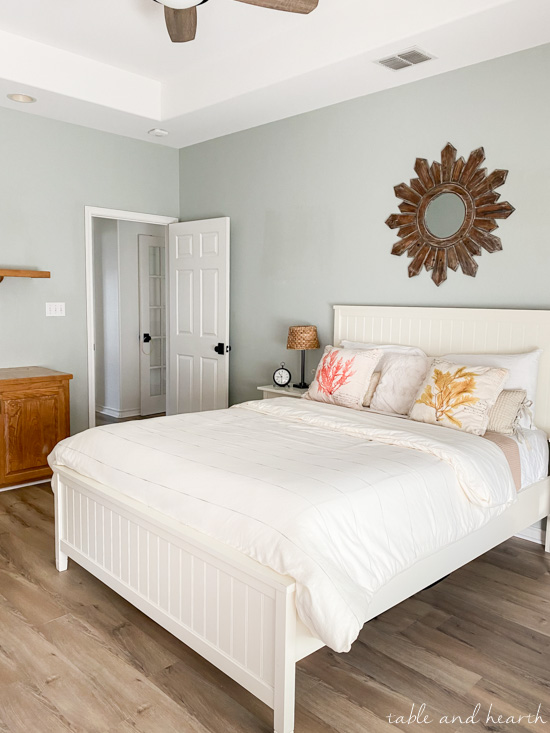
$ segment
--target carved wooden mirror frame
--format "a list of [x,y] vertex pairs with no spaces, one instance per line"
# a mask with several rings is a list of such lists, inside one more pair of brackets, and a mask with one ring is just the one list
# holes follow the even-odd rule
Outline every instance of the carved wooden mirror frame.
[[[392,248],[392,254],[400,256],[406,252],[412,260],[408,268],[409,278],[418,275],[423,267],[428,271],[432,271],[432,278],[437,287],[447,279],[447,266],[456,271],[460,264],[463,274],[475,277],[479,266],[473,257],[481,255],[483,250],[491,253],[502,249],[501,239],[490,233],[499,227],[495,219],[507,219],[515,210],[508,202],[499,202],[500,195],[494,190],[503,185],[509,171],[498,169],[487,175],[487,168],[479,168],[485,159],[484,149],[480,147],[472,152],[467,161],[462,157],[457,159],[457,150],[449,142],[442,151],[441,162],[435,161],[430,165],[425,158],[417,158],[414,169],[418,176],[410,180],[410,185],[402,183],[394,187],[395,195],[403,201],[399,206],[400,214],[392,214],[386,221],[387,226],[398,231],[399,240]],[[439,238],[430,231],[426,223],[426,213],[431,202],[444,193],[453,193],[460,197],[465,209],[465,216],[461,226],[452,236]]]

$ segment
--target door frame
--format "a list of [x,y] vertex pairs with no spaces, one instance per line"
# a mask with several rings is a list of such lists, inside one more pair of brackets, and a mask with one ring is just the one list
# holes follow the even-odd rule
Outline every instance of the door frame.
[[[168,248],[168,226],[179,221],[178,217],[172,217],[143,213],[97,207],[85,206],[85,261],[86,283],[87,359],[88,385],[88,411],[89,427],[95,427],[96,423],[95,416],[96,409],[95,398],[95,379],[96,375],[95,364],[95,323],[93,237],[93,218],[100,218],[166,226],[166,244]],[[168,308],[166,315],[168,325],[170,316]],[[167,276],[166,293],[168,298],[168,278]],[[164,258],[167,267],[168,258]],[[169,366],[167,362],[167,380]]]

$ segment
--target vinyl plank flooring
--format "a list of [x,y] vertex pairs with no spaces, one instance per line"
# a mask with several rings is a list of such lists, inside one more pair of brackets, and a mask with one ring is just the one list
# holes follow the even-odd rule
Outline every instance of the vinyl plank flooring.
[[[532,715],[534,720],[539,704],[548,712],[549,708],[541,701],[528,701],[515,695],[510,695],[509,690],[486,680],[481,680],[472,691],[472,703],[479,704],[487,716],[488,710],[495,721],[500,715],[505,719],[512,717],[515,721],[508,726],[510,730],[529,730],[538,733],[546,728],[539,723],[531,724],[528,719],[521,717]],[[545,712],[544,719],[546,724],[550,723],[550,716]],[[498,723],[495,728],[500,731]]]
[[113,653],[140,672],[146,676],[150,676],[168,667],[178,661],[178,657],[157,642],[148,634],[133,624],[115,607],[102,602],[81,608],[77,615],[93,628],[96,634],[109,649]]
[[[300,664],[300,673],[305,672],[312,678],[320,681],[332,688],[361,710],[367,710],[366,715],[373,712],[380,720],[385,720],[390,713],[407,711],[407,716],[412,707],[414,701],[395,690],[391,690],[383,684],[374,679],[369,677],[346,661],[346,655],[336,655],[325,649],[305,659]],[[407,730],[414,731],[425,730],[425,725],[412,722],[407,725]],[[450,731],[455,730],[449,726]]]
[[519,670],[528,669],[531,676],[535,678],[543,677],[548,671],[550,662],[547,651],[541,650],[536,652],[511,639],[480,627],[468,620],[453,617],[440,626],[440,630],[449,637],[453,637],[466,643],[471,647],[480,651],[497,663],[504,663],[509,667]]
[[464,587],[457,587],[451,583],[447,583],[445,592],[442,596],[440,592],[435,594],[429,590],[424,592],[431,593],[428,597],[445,609],[449,609],[459,607],[471,609],[475,612],[485,614],[494,618],[497,623],[500,618],[514,622],[523,627],[546,637],[550,638],[550,617],[543,607],[545,603],[548,608],[548,602],[541,599],[539,606],[540,610],[525,607],[516,602],[508,600],[504,595],[492,595]]
[[22,679],[12,684],[18,685],[17,690],[22,694],[22,690],[34,690],[40,699],[33,697],[34,704],[48,705],[57,711],[58,717],[71,721],[71,730],[80,731],[93,731],[99,733],[125,717],[112,702],[104,699],[94,680],[90,680],[67,658],[34,627],[28,624],[16,609],[11,608],[8,603],[0,603],[1,652],[4,659],[10,660]]
[[490,563],[486,562],[482,559],[479,559],[456,572],[451,576],[454,583],[457,578],[473,579],[472,577],[479,578],[500,584],[498,585],[517,589],[550,601],[550,577],[547,572],[542,574],[536,579],[542,581],[533,583],[533,580],[525,577],[507,568],[500,568]]
[[[411,701],[419,705],[424,702],[430,712],[431,717],[439,719],[443,716],[452,713],[465,718],[472,712],[472,706],[467,696],[454,688],[449,688],[425,676],[414,669],[414,658],[405,665],[368,645],[368,641],[364,639],[353,645],[351,652],[347,656],[347,661],[358,670],[373,678],[391,690],[405,696]],[[394,709],[388,712],[398,715],[408,717],[410,710],[410,706],[395,705]],[[490,730],[484,726],[480,726],[480,730]]]
[[[273,711],[71,561],[67,573],[57,574],[54,562],[53,496],[47,485],[0,493],[0,733],[267,733],[271,732]],[[296,733],[383,733],[395,729],[417,732],[440,729],[453,733],[541,731],[541,725],[487,723],[484,717],[492,704],[493,715],[518,716],[536,712],[539,702],[550,721],[550,589],[550,558],[537,546],[515,538],[369,623],[349,654],[337,654],[325,648],[299,663],[297,671]],[[423,701],[434,724],[428,726],[416,723],[393,725],[387,721],[388,714],[408,716]],[[483,719],[475,727],[464,722],[479,702]],[[461,715],[454,723],[438,724],[442,715]]]
[[[63,654],[69,657],[74,665],[87,676],[95,680],[101,687],[102,697],[116,697],[117,704],[125,718],[135,719],[151,708],[156,712],[154,716],[157,720],[163,714],[173,713],[176,706],[153,682],[111,651],[110,647],[90,624],[69,614],[63,618],[52,621],[42,627],[45,636]],[[207,729],[200,721],[194,720],[184,706],[178,708],[182,723],[191,733],[207,733]]]
[[40,731],[40,733],[63,733],[75,730],[55,707],[50,704],[35,688],[19,683],[0,687],[0,722],[3,726],[0,730],[5,731]]
[[544,573],[548,572],[549,566],[547,558],[544,554],[533,552],[533,543],[523,540],[515,539],[511,542],[505,543],[494,549],[484,555],[484,560],[489,563],[495,565],[495,567],[513,571],[524,577],[534,579],[539,579]]
[[480,679],[480,675],[441,656],[423,648],[416,646],[411,642],[400,636],[386,634],[378,631],[376,625],[367,625],[362,630],[359,639],[369,647],[399,662],[404,666],[410,668],[412,673],[417,673],[450,689],[462,692],[468,692]]
[[[430,649],[435,653],[448,658],[460,665],[467,665],[484,680],[506,691],[508,696],[511,700],[516,700],[520,703],[539,702],[546,700],[549,693],[550,675],[548,671],[539,678],[534,677],[529,668],[520,670],[511,669],[467,643],[449,636],[441,631],[425,627],[420,622],[406,630],[406,637],[419,646]],[[545,707],[550,710],[548,703]]]
[[203,676],[197,675],[195,669],[180,661],[156,674],[152,679],[156,684],[178,704],[182,704],[189,708],[193,715],[199,720],[208,720],[209,730],[214,733],[269,733],[269,711],[266,710],[266,719],[259,724],[258,718],[236,699]]
[[0,591],[3,597],[19,610],[26,620],[31,623],[39,625],[64,615],[66,611],[62,604],[57,602],[51,596],[46,596],[41,588],[23,576],[17,573],[0,570]]
[[546,592],[550,590],[550,586],[544,582],[544,576],[540,577],[536,587],[531,583],[522,587],[518,584],[512,585],[511,580],[504,582],[494,578],[479,577],[471,573],[455,573],[449,579],[449,584],[476,594],[482,594],[488,599],[497,597],[500,601],[504,600],[540,615],[545,619],[550,613],[550,598],[546,598]]

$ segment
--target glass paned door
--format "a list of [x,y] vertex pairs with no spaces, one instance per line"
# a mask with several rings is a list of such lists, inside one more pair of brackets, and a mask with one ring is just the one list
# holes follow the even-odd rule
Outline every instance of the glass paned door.
[[140,304],[140,331],[141,353],[140,361],[141,383],[141,415],[149,415],[163,413],[166,409],[166,337],[165,238],[145,235],[140,235],[139,240]]

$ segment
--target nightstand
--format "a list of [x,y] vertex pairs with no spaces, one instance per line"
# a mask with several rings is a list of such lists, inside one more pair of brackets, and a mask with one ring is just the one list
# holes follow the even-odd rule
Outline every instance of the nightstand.
[[281,397],[301,398],[307,391],[307,389],[298,389],[294,387],[278,387],[271,385],[257,387],[257,389],[262,392],[263,399],[271,399]]

